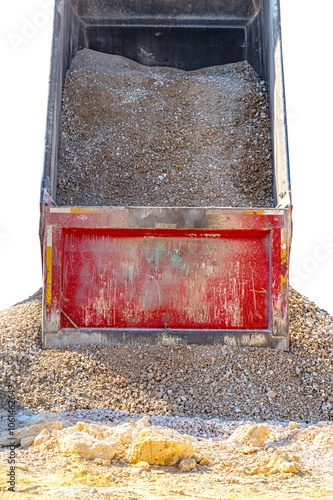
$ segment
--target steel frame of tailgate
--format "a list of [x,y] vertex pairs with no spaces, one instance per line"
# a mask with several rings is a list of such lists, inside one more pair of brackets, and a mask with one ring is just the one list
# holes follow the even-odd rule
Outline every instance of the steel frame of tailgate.
[[[290,231],[291,209],[268,209],[262,210],[203,208],[166,208],[58,207],[44,207],[45,235],[43,248],[44,262],[44,284],[43,343],[44,347],[59,345],[128,343],[165,344],[191,343],[244,345],[288,349],[288,265],[290,246]],[[100,231],[104,242],[110,240],[107,249],[111,248],[116,238],[121,242],[130,236],[140,242],[160,238],[168,245],[173,238],[185,238],[198,242],[193,255],[185,246],[182,257],[184,263],[172,278],[174,287],[165,305],[165,296],[156,301],[151,300],[145,310],[151,309],[154,322],[159,314],[160,328],[144,326],[139,318],[135,324],[132,312],[139,314],[142,304],[136,302],[130,308],[123,306],[126,311],[130,311],[129,326],[117,327],[112,321],[115,311],[110,304],[111,299],[105,291],[111,282],[121,281],[133,289],[127,298],[137,290],[147,290],[149,286],[146,281],[147,271],[135,262],[135,257],[130,259],[114,253],[111,272],[108,257],[102,251],[97,250],[98,242],[95,237]],[[206,252],[205,266],[212,269],[213,281],[209,282],[206,273],[200,283],[205,282],[204,296],[209,298],[209,291],[214,285],[216,268],[227,274],[223,284],[229,284],[229,300],[234,304],[232,318],[221,320],[222,328],[200,327],[201,318],[197,318],[198,328],[182,328],[172,322],[168,325],[168,307],[176,311],[179,322],[179,308],[183,319],[186,312],[179,296],[176,302],[171,300],[185,279],[187,290],[196,278],[198,265],[202,268],[202,255]],[[99,300],[107,304],[107,313],[103,312],[106,323],[111,323],[113,327],[82,327],[82,318],[77,312],[80,308],[80,301],[85,300],[83,311],[85,319],[92,310],[96,317],[96,297],[79,296],[88,279],[91,290],[96,264],[98,268],[98,276],[104,271],[104,277],[94,285],[104,290]],[[247,315],[252,317],[262,293],[266,298],[261,313],[267,315],[267,321],[263,328],[250,328],[238,327]],[[150,275],[165,286],[165,282],[170,283],[172,254],[161,273],[156,274],[161,265],[161,260],[153,260],[149,268]],[[85,275],[80,278],[74,268],[71,283],[66,284],[70,266],[74,265],[80,254],[85,256],[78,269],[85,269]],[[232,240],[232,259],[238,266],[228,260],[228,244]],[[124,268],[121,276],[115,279],[109,274],[120,268]],[[245,271],[250,266],[257,269],[250,278],[245,276]],[[148,255],[145,247],[143,254],[144,260],[157,250],[153,247]],[[207,241],[214,241],[215,254],[207,245]],[[264,252],[260,254],[260,241],[266,241]],[[267,262],[262,277],[258,271],[264,266],[263,259]],[[133,286],[133,260],[137,276]],[[228,288],[220,291],[227,301]],[[149,294],[158,297],[153,285]],[[90,255],[98,251],[97,262]],[[246,242],[249,237],[252,246],[247,248]],[[197,253],[199,247],[200,259]]]

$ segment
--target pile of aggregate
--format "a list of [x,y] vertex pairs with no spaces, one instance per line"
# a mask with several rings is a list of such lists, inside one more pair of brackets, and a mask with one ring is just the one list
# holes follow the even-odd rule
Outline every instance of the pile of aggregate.
[[146,67],[123,57],[83,49],[76,54],[66,75],[63,95],[61,136],[59,156],[56,203],[60,205],[155,206],[211,206],[274,207],[272,158],[268,101],[265,84],[246,61],[190,71],[161,67]]
[[89,410],[108,410],[162,416],[198,417],[203,419],[284,421],[289,420],[308,422],[333,420],[333,318],[308,299],[292,289],[290,295],[290,352],[283,352],[265,348],[242,348],[227,346],[81,346],[41,349],[41,321],[42,311],[41,290],[27,300],[0,313],[0,407],[6,409],[5,394],[8,383],[14,386],[18,408],[54,412]]

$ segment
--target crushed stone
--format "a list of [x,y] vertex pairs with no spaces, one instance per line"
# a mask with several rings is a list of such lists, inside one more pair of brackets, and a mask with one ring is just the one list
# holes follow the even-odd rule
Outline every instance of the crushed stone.
[[[290,352],[283,352],[265,348],[242,348],[227,346],[81,346],[49,348],[44,351],[41,347],[41,325],[42,309],[41,290],[29,300],[0,312],[0,330],[1,334],[0,353],[0,407],[5,408],[6,387],[8,383],[14,384],[17,407],[28,410],[61,412],[66,411],[107,410],[159,416],[200,418],[211,421],[205,429],[212,431],[217,424],[211,419],[232,420],[313,422],[333,420],[333,318],[295,290],[290,291]],[[275,397],[271,399],[269,391],[274,391]]]
[[203,206],[274,207],[272,158],[268,101],[265,84],[246,61],[190,71],[161,67],[146,67],[123,57],[83,49],[76,54],[66,75],[63,95],[61,136],[58,167],[56,203],[60,205],[153,206]]

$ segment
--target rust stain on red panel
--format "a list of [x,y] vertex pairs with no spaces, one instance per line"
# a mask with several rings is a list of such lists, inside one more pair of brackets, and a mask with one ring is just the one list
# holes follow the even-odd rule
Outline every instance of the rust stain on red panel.
[[[140,231],[133,230],[121,233],[112,231],[97,231],[91,232],[78,229],[64,234],[62,281],[62,310],[80,327],[137,328],[167,328],[245,329],[268,329],[270,320],[271,285],[270,280],[270,244],[268,232],[257,232],[244,234],[232,233],[191,231],[191,236],[172,230],[163,234],[145,235]],[[66,316],[62,315],[62,327],[68,326]]]

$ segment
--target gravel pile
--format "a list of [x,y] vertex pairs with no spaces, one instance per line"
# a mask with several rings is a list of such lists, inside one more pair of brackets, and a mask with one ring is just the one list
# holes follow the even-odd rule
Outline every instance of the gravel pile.
[[[8,381],[15,385],[17,404],[23,408],[61,412],[88,409],[106,409],[161,416],[166,415],[179,415],[187,417],[216,418],[224,420],[299,420],[307,422],[333,419],[333,318],[305,297],[292,290],[290,297],[290,329],[291,343],[290,352],[283,352],[260,348],[250,348],[199,346],[162,347],[158,346],[82,346],[41,350],[41,293],[0,313],[0,387],[5,387]],[[4,409],[3,397],[1,404]]]
[[187,72],[172,68],[146,67],[125,58],[85,49],[77,53],[66,76],[63,98],[61,143],[59,152],[58,181],[56,201],[58,205],[205,206],[274,207],[274,202],[269,113],[265,84],[246,61]]

